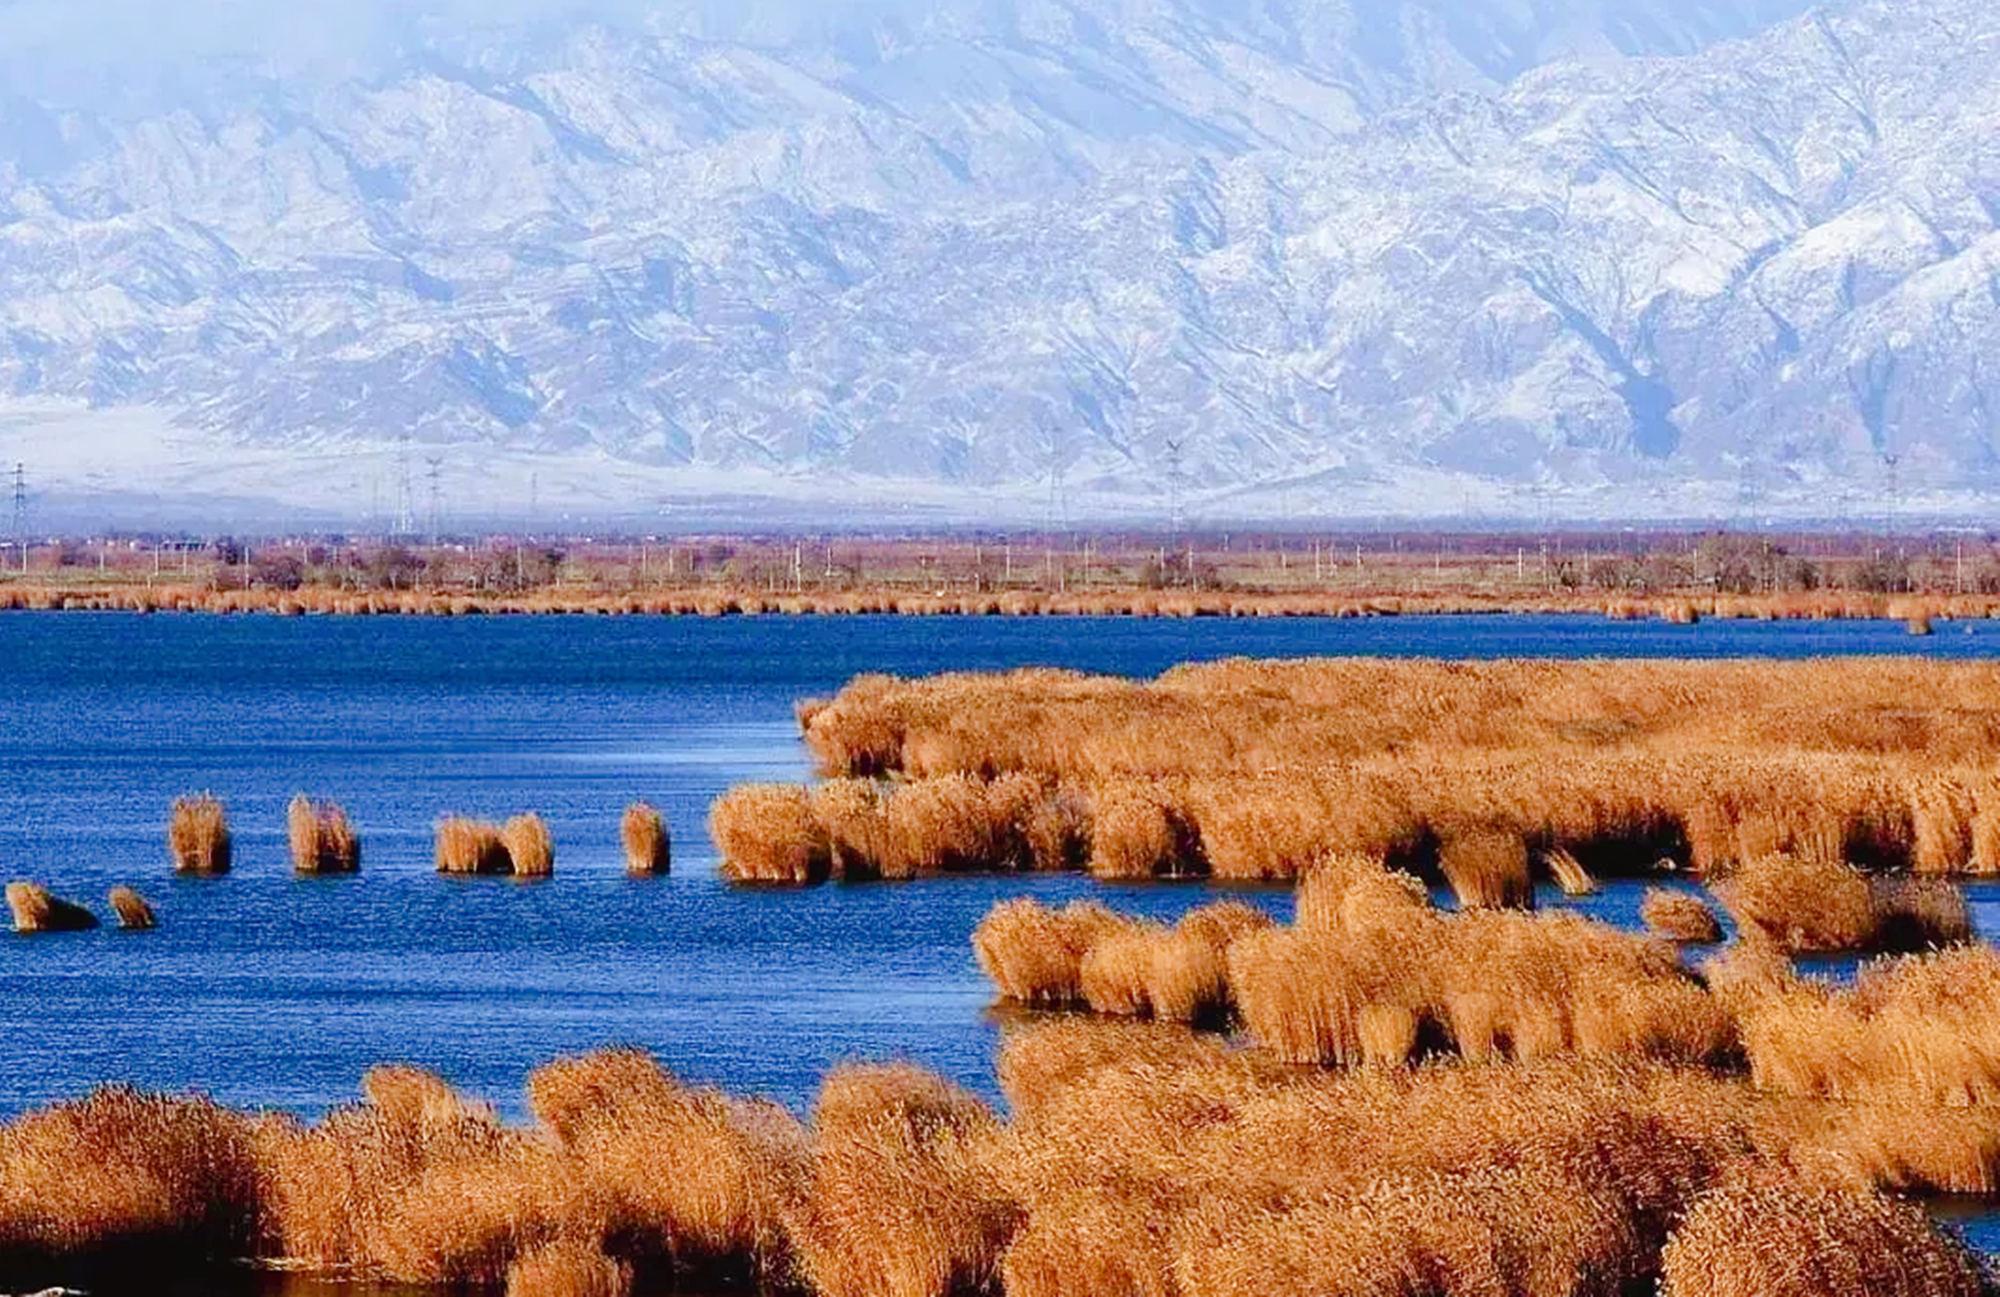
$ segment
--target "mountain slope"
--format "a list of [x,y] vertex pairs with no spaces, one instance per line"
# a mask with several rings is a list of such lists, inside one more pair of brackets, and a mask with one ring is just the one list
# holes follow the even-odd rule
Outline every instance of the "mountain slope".
[[1013,4],[850,1],[835,8],[683,6],[642,30],[615,13],[546,44],[511,31],[408,33],[369,75],[285,77],[214,57],[200,104],[165,109],[150,86],[124,100],[14,103],[0,131],[0,455],[29,459],[68,491],[235,491],[353,516],[398,494],[397,435],[410,432],[464,517],[517,512],[529,495],[588,514],[644,515],[660,500],[726,495],[889,501],[958,513],[1163,512],[1172,493],[1213,514],[1348,513],[1836,511],[1894,488],[1914,507],[1963,507],[1993,490],[2000,240],[2000,17],[1975,0],[1871,0],[1792,18],[1798,4],[1269,0],[1023,0]]

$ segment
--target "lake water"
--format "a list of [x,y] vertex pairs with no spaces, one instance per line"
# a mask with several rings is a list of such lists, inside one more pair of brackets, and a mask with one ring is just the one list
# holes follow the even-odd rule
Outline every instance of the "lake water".
[[[740,780],[807,778],[791,704],[867,670],[906,674],[1043,664],[1147,676],[1180,661],[1237,655],[1702,656],[2000,652],[2000,628],[1951,626],[1925,640],[1885,623],[1617,623],[1583,617],[1256,621],[833,618],[289,619],[22,613],[0,616],[0,876],[30,878],[101,910],[110,885],[134,884],[161,913],[157,932],[0,938],[0,1116],[118,1080],[314,1114],[354,1096],[361,1071],[379,1061],[420,1063],[515,1114],[527,1069],[557,1054],[621,1042],[653,1049],[683,1076],[804,1106],[828,1066],[845,1059],[912,1058],[991,1096],[996,1026],[967,939],[996,899],[1028,892],[1054,902],[1084,895],[1167,918],[1213,894],[1198,886],[1102,887],[1080,878],[955,879],[787,892],[733,890],[720,885],[703,821],[712,798]],[[546,816],[558,842],[558,876],[544,883],[442,879],[431,870],[431,824],[445,811],[497,817],[528,809]],[[294,879],[284,856],[284,804],[300,790],[342,801],[364,836],[364,870],[356,878]],[[175,879],[165,858],[164,815],[173,796],[207,788],[227,800],[236,836],[236,872],[216,880]],[[666,811],[676,844],[673,876],[636,882],[623,876],[615,831],[622,807],[640,797]],[[1592,904],[1631,923],[1638,892],[1626,886]],[[1245,893],[1282,916],[1288,894]]]
[[[0,616],[0,876],[33,878],[100,910],[110,885],[134,884],[160,911],[157,932],[0,938],[0,1117],[106,1083],[206,1090],[227,1103],[316,1113],[353,1097],[362,1070],[385,1060],[422,1064],[517,1116],[526,1071],[554,1055],[616,1043],[650,1048],[683,1076],[805,1107],[827,1067],[846,1059],[910,1058],[994,1096],[992,993],[970,957],[969,932],[996,899],[1027,893],[1055,902],[1084,895],[1167,918],[1214,895],[1199,885],[1104,887],[1079,878],[954,879],[773,893],[722,887],[703,821],[712,798],[740,780],[808,778],[791,704],[867,670],[910,674],[1041,664],[1145,677],[1181,661],[1243,655],[1630,656],[1996,655],[2000,627],[1947,625],[1926,640],[1886,623],[1615,623],[1587,617],[1244,621],[832,618],[280,619],[20,613]],[[445,811],[497,817],[528,809],[547,818],[558,842],[558,875],[540,883],[443,879],[431,870],[431,823]],[[364,872],[348,879],[294,879],[284,853],[284,805],[300,790],[342,801],[364,836]],[[213,881],[174,878],[164,852],[165,809],[174,796],[207,788],[227,800],[236,837],[236,872]],[[664,809],[676,843],[672,877],[634,882],[623,875],[616,835],[621,808],[641,797]],[[1634,924],[1640,888],[1624,883],[1586,904],[1607,919]],[[1988,932],[2000,925],[2000,892],[1979,888],[1974,909]],[[1272,890],[1243,893],[1283,917],[1290,895]],[[1975,1216],[1967,1232],[1989,1246],[1996,1222]]]

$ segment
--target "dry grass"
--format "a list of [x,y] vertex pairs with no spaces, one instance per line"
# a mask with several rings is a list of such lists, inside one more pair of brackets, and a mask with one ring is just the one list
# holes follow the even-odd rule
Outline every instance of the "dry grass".
[[666,822],[658,810],[642,801],[628,806],[621,818],[620,833],[628,874],[636,878],[669,874],[671,867],[671,842]]
[[491,823],[458,816],[446,816],[437,823],[435,833],[435,861],[438,872],[451,875],[491,875],[512,873],[514,867],[501,827]]
[[176,799],[171,810],[168,835],[170,852],[176,871],[189,874],[214,875],[228,873],[231,862],[231,836],[224,807],[214,796],[205,793]]
[[[0,1125],[0,1266],[52,1258],[197,1263],[250,1255],[358,1278],[580,1297],[673,1287],[923,1297],[1005,1290],[1012,1297],[1321,1297],[1325,1294],[1627,1297],[1633,1293],[1980,1293],[1980,1276],[1963,1246],[1873,1186],[1941,1187],[1989,1172],[2000,1143],[2000,1106],[1939,1106],[1939,1058],[1854,1102],[1756,1091],[1726,1069],[1590,1051],[1523,1063],[1397,1065],[1422,1052],[1416,1010],[1387,1000],[1360,1009],[1356,1069],[1299,1069],[1171,1024],[1065,1018],[1010,1031],[999,1062],[1011,1123],[959,1088],[911,1066],[846,1066],[827,1077],[809,1130],[778,1108],[684,1086],[643,1053],[618,1049],[554,1062],[529,1078],[534,1129],[509,1128],[425,1071],[381,1067],[363,1079],[364,1100],[314,1124],[239,1116],[205,1103],[109,1091]],[[1845,998],[1850,1014],[1876,1017],[1882,1069],[1918,1022],[1940,1043],[1976,1027],[1963,1059],[1988,1049],[2000,956],[1963,951],[1872,968]],[[1240,952],[1286,935],[1245,913],[1211,912],[1176,929]],[[1430,916],[1431,923],[1518,934],[1558,917],[1481,913]],[[1796,978],[1738,978],[1731,997],[1801,995]],[[1824,1045],[1827,1056],[1851,1052],[1852,1037]]]
[[1101,878],[1204,875],[1243,881],[1296,880],[1326,853],[1361,853],[1444,873],[1473,905],[1518,905],[1529,893],[1514,836],[1569,890],[1588,888],[1591,873],[1646,871],[1662,858],[1714,871],[1777,853],[1941,873],[2000,871],[2000,685],[2000,667],[1901,660],[1777,662],[1435,662],[1332,660],[1183,666],[1145,683],[1042,670],[904,681],[867,676],[801,715],[807,741],[825,771],[868,780],[897,775],[893,795],[870,782],[831,799],[818,819],[795,815],[740,834],[737,855],[806,852],[827,831],[858,861],[881,860],[889,802],[930,797],[974,807],[979,787],[1015,777],[1039,780],[1045,795],[1011,801],[1013,820],[987,806],[972,852],[957,853],[974,868],[1018,868],[1017,846],[1051,817],[1052,790],[1089,813],[1065,816],[1069,848],[1035,851],[1037,868],[1082,857]]
[[1661,1297],[1978,1297],[1989,1291],[1977,1264],[1961,1244],[1944,1236],[1921,1208],[1870,1192],[1857,1192],[1768,1176],[1725,1185],[1697,1199],[1663,1251]]
[[287,818],[289,848],[295,872],[302,874],[340,874],[356,872],[360,866],[360,843],[341,806],[330,801],[315,801],[300,793],[289,804]]
[[1985,945],[1968,945],[1937,954],[1886,959],[1865,966],[1850,989],[1792,976],[1767,977],[1741,990],[1737,1011],[1754,1081],[1763,1089],[1789,1095],[1857,1102],[1916,1102],[1943,1107],[2000,1107],[2000,954]]
[[814,1147],[809,1187],[794,1222],[803,1276],[824,1297],[941,1297],[984,1290],[998,1270],[1001,1255],[1019,1222],[1019,1209],[1008,1195],[996,1165],[1002,1129],[991,1110],[967,1093],[929,1074],[907,1066],[848,1066],[829,1074],[813,1114]]
[[1647,931],[1665,940],[1688,944],[1715,944],[1723,939],[1723,928],[1717,916],[1701,898],[1688,891],[1663,888],[1649,888],[1641,903],[1640,918]]
[[714,803],[709,817],[710,833],[721,854],[720,875],[734,883],[801,885],[826,881],[833,867],[829,837],[814,813],[812,796],[803,788],[775,785],[747,785],[732,789]]
[[46,888],[30,882],[19,881],[6,884],[5,897],[16,933],[45,933],[74,932],[93,929],[99,926],[97,918],[82,906],[54,897]]
[[560,1143],[597,1200],[619,1249],[648,1269],[662,1269],[718,1287],[760,1281],[784,1273],[790,1258],[782,1217],[804,1174],[808,1145],[804,1129],[783,1109],[682,1085],[647,1055],[635,1050],[609,1050],[552,1063],[531,1075],[527,1092],[536,1118]]
[[1533,1059],[1571,1052],[1661,1058],[1698,1066],[1728,1058],[1737,1046],[1728,1008],[1682,969],[1670,946],[1564,912],[1537,915],[1484,910],[1447,914],[1432,909],[1412,880],[1362,860],[1327,859],[1302,885],[1296,926],[1280,928],[1239,902],[1192,913],[1174,928],[1121,916],[1084,902],[1056,912],[1028,899],[1003,902],[974,931],[974,952],[1004,998],[1048,1008],[1084,1002],[1101,1014],[1198,1022],[1238,1011],[1250,1038],[1290,1063],[1342,1065],[1410,1062],[1428,1050],[1454,1050],[1467,1059]]
[[599,1246],[583,1240],[560,1240],[543,1245],[512,1262],[506,1275],[506,1297],[628,1297],[632,1290],[632,1267],[605,1255]]
[[108,901],[117,917],[120,927],[129,930],[145,930],[154,928],[157,924],[156,915],[149,903],[134,889],[124,886],[116,886],[109,890]]
[[58,1104],[0,1125],[0,1265],[69,1259],[104,1264],[151,1258],[187,1264],[248,1254],[254,1248],[262,1208],[253,1121],[201,1099],[145,1095],[111,1086],[77,1102]]
[[521,814],[507,820],[500,833],[514,875],[518,877],[546,877],[554,874],[555,850],[552,835],[541,817],[534,814]]
[[1717,885],[1717,894],[1740,926],[1757,929],[1786,949],[1797,952],[1918,950],[1970,941],[1973,931],[1963,893],[1947,879],[1871,877],[1835,858],[1768,856],[1750,861]]
[[1248,935],[1229,948],[1229,982],[1249,1036],[1290,1062],[1341,1065],[1409,1060],[1427,1040],[1476,1062],[1496,1057],[1530,1060],[1573,1051],[1706,1063],[1729,1054],[1734,1034],[1725,1009],[1687,976],[1668,947],[1567,913],[1536,915],[1474,910],[1448,916],[1429,909],[1389,873],[1351,863],[1324,869],[1309,878],[1297,925]]
[[1533,908],[1534,898],[1527,846],[1518,834],[1496,829],[1473,829],[1447,835],[1439,849],[1439,868],[1463,908]]
[[1030,1005],[1058,1007],[1086,1002],[1082,965],[1092,948],[1110,935],[1132,931],[1139,925],[1093,902],[1075,902],[1057,911],[1030,899],[1022,898],[997,904],[973,931],[972,944],[980,966],[1004,998]]
[[1549,873],[1566,896],[1574,898],[1594,895],[1598,889],[1596,881],[1572,852],[1557,846],[1543,853],[1542,858]]

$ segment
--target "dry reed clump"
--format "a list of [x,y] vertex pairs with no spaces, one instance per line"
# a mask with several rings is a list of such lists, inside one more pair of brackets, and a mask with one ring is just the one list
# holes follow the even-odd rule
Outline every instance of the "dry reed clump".
[[1948,880],[1936,878],[1873,878],[1833,857],[1771,855],[1751,860],[1717,885],[1716,893],[1741,927],[1756,928],[1792,952],[1915,950],[1964,942],[1973,935],[1963,893]]
[[665,820],[658,810],[644,802],[637,802],[628,807],[621,816],[620,833],[628,876],[641,877],[665,875],[671,870],[671,839]]
[[1984,945],[1968,945],[1935,954],[1892,958],[1866,964],[1848,989],[1796,976],[1769,980],[1738,990],[1736,1009],[1754,1084],[1762,1089],[1786,1095],[1856,1102],[1916,1102],[1941,1107],[2000,1107],[2000,953]]
[[554,1239],[603,1236],[603,1217],[573,1164],[542,1139],[502,1126],[488,1108],[461,1100],[441,1079],[414,1068],[377,1068],[363,1078],[364,1103],[337,1110],[313,1127],[287,1125],[268,1132],[259,1143],[269,1191],[268,1244],[280,1257],[321,1270],[341,1269],[407,1283],[500,1285],[515,1257]]
[[1153,1068],[1167,1075],[1184,1070],[1203,1075],[1238,1066],[1252,1074],[1279,1074],[1282,1066],[1257,1055],[1230,1051],[1220,1038],[1175,1023],[1069,1016],[1035,1020],[1007,1031],[996,1066],[1000,1086],[1018,1121],[1064,1095],[1082,1078],[1109,1065]]
[[147,930],[157,926],[156,915],[149,903],[135,890],[126,886],[116,886],[109,890],[108,901],[117,917],[120,927],[129,930]]
[[98,919],[84,907],[55,897],[44,887],[30,882],[17,881],[5,885],[5,899],[12,916],[15,931],[22,934],[75,932],[93,929],[99,926]]
[[1990,1291],[1977,1263],[1958,1241],[1947,1238],[1921,1208],[1871,1191],[1856,1191],[1767,1176],[1727,1184],[1699,1198],[1673,1232],[1662,1257],[1661,1297],[1977,1297]]
[[1573,898],[1594,895],[1598,889],[1596,881],[1572,852],[1557,846],[1543,853],[1543,861],[1551,876],[1565,895]]
[[[1025,774],[1095,803],[1085,831],[1093,870],[1109,878],[1195,873],[1242,880],[1295,880],[1328,851],[1355,851],[1413,864],[1437,849],[1465,904],[1519,904],[1531,894],[1509,836],[1533,844],[1561,885],[1580,889],[1593,869],[1635,873],[1665,856],[1709,871],[1774,854],[1847,858],[1872,868],[2000,872],[2000,785],[1987,770],[2000,752],[2000,669],[1913,661],[1480,663],[1341,660],[1215,663],[1179,668],[1145,684],[1046,671],[858,682],[810,717],[806,729],[823,766],[832,774],[985,781]],[[1950,697],[1951,707],[1912,707],[1909,699]]]
[[782,1216],[803,1177],[808,1141],[801,1125],[777,1105],[745,1101],[681,1085],[649,1056],[637,1050],[606,1050],[549,1064],[530,1075],[529,1102],[539,1123],[558,1140],[605,1215],[609,1236],[619,1253],[641,1264],[717,1286],[761,1282],[783,1274],[790,1261]]
[[971,1095],[918,1068],[899,1066],[840,1067],[827,1077],[814,1112],[810,1181],[792,1220],[802,1276],[824,1297],[942,1297],[987,1289],[997,1272],[1003,1250],[1019,1224],[1019,1211],[996,1169],[1002,1129],[991,1110]]
[[1646,893],[1640,906],[1640,918],[1647,931],[1665,940],[1689,944],[1718,944],[1724,936],[1720,920],[1702,899],[1690,892],[1665,888],[1650,888]]
[[1500,829],[1475,828],[1447,834],[1439,847],[1439,868],[1463,908],[1533,908],[1534,899],[1527,847],[1519,834]]
[[720,874],[729,882],[802,885],[826,881],[832,866],[830,840],[814,811],[811,795],[804,788],[782,785],[744,785],[732,789],[712,805],[709,822],[711,835],[721,854]]
[[513,875],[519,877],[546,877],[554,874],[555,850],[552,836],[544,820],[537,814],[516,815],[505,822],[501,834]]
[[451,875],[491,875],[512,873],[513,863],[500,826],[460,816],[446,816],[437,823],[435,834],[435,859],[438,872]]
[[980,966],[1004,998],[1031,1005],[1055,1007],[1084,1003],[1083,963],[1093,947],[1111,934],[1131,931],[1139,925],[1094,902],[1078,901],[1056,911],[1026,897],[996,904],[975,929],[971,941]]
[[607,1256],[599,1245],[583,1240],[567,1239],[547,1243],[517,1258],[509,1267],[506,1278],[506,1297],[628,1297],[632,1290],[632,1266]]
[[154,1258],[187,1264],[245,1256],[252,1247],[261,1210],[261,1180],[253,1149],[253,1122],[203,1099],[144,1095],[123,1087],[108,1087],[80,1101],[57,1104],[0,1125],[0,1266],[67,1260],[111,1265]]
[[1730,1169],[1757,1157],[1743,1088],[1707,1074],[1647,1065],[1568,1062],[1521,1068],[1433,1068],[1312,1073],[1264,1071],[1217,1047],[1167,1059],[1111,1057],[1071,1072],[1015,1118],[1007,1167],[1028,1221],[1005,1260],[1006,1290],[1017,1297],[1094,1297],[1103,1293],[1259,1295],[1497,1293],[1613,1296],[1649,1288],[1672,1220]]
[[1704,1064],[1725,1059],[1736,1046],[1725,1007],[1686,974],[1670,947],[1567,913],[1531,914],[1481,910],[1445,914],[1429,909],[1388,871],[1356,862],[1322,868],[1301,896],[1298,926],[1248,934],[1229,948],[1228,961],[1231,994],[1251,1039],[1292,1063],[1347,1065],[1406,1062],[1421,1053],[1448,1048],[1475,1062],[1499,1056],[1529,1060],[1575,1051]]
[[1040,780],[1020,774],[987,781],[960,774],[885,784],[870,780],[834,779],[818,787],[811,794],[812,813],[829,844],[832,876],[843,880],[919,878],[958,872],[1007,872],[1038,867],[1046,852],[1055,854],[1055,868],[1070,852],[1062,842],[1037,842],[1061,826],[1041,823],[1052,794]]
[[205,793],[176,799],[171,810],[168,837],[171,856],[176,870],[181,873],[211,875],[228,873],[231,862],[231,836],[224,807],[214,796]]
[[300,793],[289,804],[287,818],[289,848],[295,872],[302,874],[336,874],[357,872],[360,865],[360,843],[341,806],[330,801],[315,801]]
[[1359,935],[1383,926],[1394,928],[1427,915],[1433,910],[1428,891],[1413,875],[1385,869],[1379,858],[1349,854],[1324,856],[1303,877],[1296,888],[1295,921],[1299,929]]
[[1111,880],[1139,880],[1163,877],[1191,877],[1209,874],[1198,831],[1171,790],[1151,785],[1119,782],[1100,789],[1095,799],[1088,870],[1097,878]]

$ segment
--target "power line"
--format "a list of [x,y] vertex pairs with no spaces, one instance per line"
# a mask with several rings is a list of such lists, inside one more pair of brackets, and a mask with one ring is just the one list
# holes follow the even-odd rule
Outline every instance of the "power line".
[[27,521],[27,493],[24,463],[17,461],[13,471],[12,496],[13,518],[13,533],[19,559],[20,570],[25,574],[28,564],[28,553],[26,527]]

